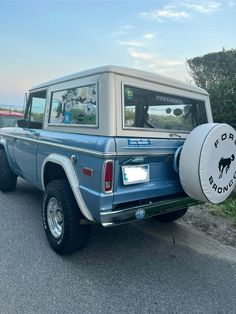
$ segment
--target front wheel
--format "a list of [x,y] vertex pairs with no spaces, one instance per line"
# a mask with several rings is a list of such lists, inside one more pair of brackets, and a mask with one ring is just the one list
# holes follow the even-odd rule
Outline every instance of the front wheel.
[[9,165],[5,151],[5,150],[0,148],[0,191],[5,192],[14,191],[16,188],[17,181],[17,177],[12,171]]
[[60,180],[53,180],[47,185],[43,197],[43,223],[47,239],[51,247],[59,254],[69,254],[77,251],[86,246],[89,238],[91,225],[80,225],[80,219],[83,217],[79,209],[71,189],[67,180],[62,179]]
[[171,222],[177,220],[182,217],[184,216],[188,209],[189,208],[183,208],[169,213],[163,214],[156,216],[153,217],[154,219],[159,221],[165,223]]

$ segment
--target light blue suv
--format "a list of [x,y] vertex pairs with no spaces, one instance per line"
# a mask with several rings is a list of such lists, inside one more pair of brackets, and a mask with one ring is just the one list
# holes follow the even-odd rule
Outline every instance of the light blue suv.
[[[152,217],[164,222],[174,221],[184,215],[189,205],[204,200],[200,197],[191,198],[184,192],[179,174],[179,163],[181,163],[181,150],[189,133],[199,125],[212,122],[212,118],[208,94],[202,89],[157,75],[132,69],[111,66],[107,66],[66,76],[37,86],[30,90],[23,120],[18,120],[18,127],[0,129],[0,188],[2,192],[15,190],[18,175],[43,191],[43,224],[49,244],[59,254],[71,253],[84,247],[88,241],[91,223],[97,223],[107,227]],[[191,164],[192,155],[188,153],[189,163]]]

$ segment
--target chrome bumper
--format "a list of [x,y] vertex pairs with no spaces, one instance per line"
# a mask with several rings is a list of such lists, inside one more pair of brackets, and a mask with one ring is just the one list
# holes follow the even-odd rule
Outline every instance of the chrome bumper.
[[183,208],[185,208],[192,205],[201,203],[201,202],[194,200],[189,197],[184,196],[174,198],[144,205],[137,206],[125,208],[120,210],[101,212],[101,222],[104,227],[106,227],[118,225],[144,219],[155,216],[165,213],[171,212]]

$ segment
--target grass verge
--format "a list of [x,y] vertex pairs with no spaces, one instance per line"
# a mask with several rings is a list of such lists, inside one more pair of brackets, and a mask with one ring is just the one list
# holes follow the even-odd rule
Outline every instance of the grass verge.
[[232,196],[230,197],[222,203],[217,205],[209,204],[208,205],[210,209],[210,211],[212,215],[221,216],[226,216],[232,219],[233,222],[236,227],[236,196]]

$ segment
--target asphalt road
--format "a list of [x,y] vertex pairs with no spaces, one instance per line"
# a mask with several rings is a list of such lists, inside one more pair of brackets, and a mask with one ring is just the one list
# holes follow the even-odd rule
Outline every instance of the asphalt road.
[[1,216],[0,237],[0,313],[123,313],[236,313],[236,250],[224,246],[206,236],[189,229],[182,222],[169,224],[164,226],[152,220],[142,222],[109,229],[105,229],[99,226],[93,226],[90,243],[85,249],[71,256],[61,257],[52,251],[47,243],[41,221],[41,193],[31,187],[21,180],[16,191],[12,193],[0,194],[0,212]]

